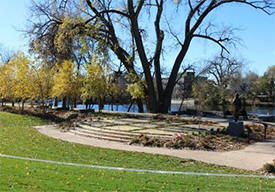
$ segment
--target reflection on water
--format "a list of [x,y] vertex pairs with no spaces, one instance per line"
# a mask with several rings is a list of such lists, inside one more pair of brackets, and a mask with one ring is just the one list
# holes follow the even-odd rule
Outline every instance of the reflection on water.
[[253,110],[250,112],[251,114],[262,115],[275,116],[275,109],[270,109],[262,108],[258,108],[254,110]]
[[[114,111],[127,112],[129,108],[130,105],[128,104],[119,105],[115,105],[105,104],[103,109],[106,110]],[[180,106],[179,104],[172,104],[171,106],[171,110],[169,111],[178,111]],[[135,104],[133,104],[130,109],[129,112],[138,112],[138,106]],[[98,104],[93,104],[95,105],[91,105],[91,109],[93,109],[98,110],[99,108]],[[86,107],[86,105],[80,104],[76,106],[80,109],[85,109]],[[144,109],[144,112],[148,111],[147,110],[146,105],[143,105]],[[62,107],[62,102],[59,102],[58,105],[58,107]]]

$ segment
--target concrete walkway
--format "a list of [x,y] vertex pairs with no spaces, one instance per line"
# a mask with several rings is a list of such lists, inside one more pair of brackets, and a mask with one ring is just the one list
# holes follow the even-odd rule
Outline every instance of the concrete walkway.
[[275,140],[272,140],[251,145],[242,150],[237,151],[223,152],[202,151],[190,150],[181,150],[162,148],[158,148],[148,147],[129,145],[121,143],[103,140],[94,139],[76,135],[68,132],[62,132],[57,129],[55,125],[47,125],[45,126],[41,126],[35,127],[39,132],[48,136],[65,141],[98,147],[105,148],[121,150],[129,151],[142,152],[154,154],[158,154],[172,156],[182,158],[191,159],[208,163],[233,167],[243,169],[252,170],[256,170],[262,168],[265,163],[269,162],[271,163],[275,157]]

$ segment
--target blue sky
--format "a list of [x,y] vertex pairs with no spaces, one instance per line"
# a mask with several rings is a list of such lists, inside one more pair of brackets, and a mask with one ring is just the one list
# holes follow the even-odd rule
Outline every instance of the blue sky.
[[[269,16],[261,12],[245,6],[234,5],[230,5],[221,8],[209,17],[216,20],[218,24],[232,25],[241,29],[238,33],[237,36],[242,39],[242,45],[236,49],[231,53],[245,60],[246,65],[244,69],[250,70],[259,74],[263,74],[269,66],[275,65],[275,15]],[[0,11],[0,21],[1,25],[0,34],[0,44],[14,50],[27,50],[28,41],[21,32],[17,31],[19,29],[24,29],[26,26],[28,15],[28,8],[30,1],[28,0],[10,0],[1,2]],[[187,62],[193,62],[210,58],[213,54],[214,47],[211,43],[204,41],[194,41],[187,55]]]
[[[258,10],[253,9],[250,7],[233,4],[234,5],[228,5],[220,8],[213,13],[210,18],[220,25],[233,26],[239,29],[236,33],[236,36],[241,39],[241,43],[238,45],[237,43],[237,48],[230,50],[231,54],[239,58],[245,62],[244,71],[252,71],[258,74],[262,75],[266,71],[269,66],[275,65],[275,15],[270,16]],[[206,40],[201,41],[195,41],[191,47],[187,56],[190,61],[203,59],[210,58],[217,53],[218,49],[214,44]]]
[[24,29],[26,26],[26,21],[28,14],[28,5],[30,1],[28,0],[9,0],[7,1],[3,1],[1,2],[0,11],[0,21],[1,25],[0,36],[0,43],[4,46],[14,50],[21,49],[26,49],[28,42],[27,44],[27,39],[24,39],[24,35],[20,32],[16,31],[19,29]]

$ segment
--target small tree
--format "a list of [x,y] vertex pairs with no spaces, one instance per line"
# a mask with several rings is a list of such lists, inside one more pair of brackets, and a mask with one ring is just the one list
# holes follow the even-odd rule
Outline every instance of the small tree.
[[145,86],[143,81],[138,79],[135,75],[130,73],[128,76],[128,79],[130,82],[127,87],[127,90],[130,94],[133,100],[134,99],[144,99],[145,97],[145,95],[143,87]]
[[265,72],[263,76],[260,80],[261,93],[265,95],[274,103],[275,99],[275,83],[274,85],[275,79],[275,66],[270,66],[266,72]]
[[[80,88],[79,83],[80,83],[79,78],[80,78],[79,73],[76,69],[75,71],[75,67],[73,62],[68,60],[65,60],[62,64],[62,66],[58,68],[58,72],[57,73],[54,77],[54,83],[52,91],[52,96],[55,97],[59,97],[68,98],[69,100],[76,97],[78,95],[79,95]],[[63,108],[67,107],[65,102],[63,99]]]
[[240,70],[242,66],[242,62],[239,61],[234,58],[229,58],[222,55],[221,56],[215,57],[213,60],[209,61],[209,66],[208,73],[210,76],[214,81],[213,82],[218,89],[217,90],[219,94],[220,102],[222,106],[222,110],[225,116],[227,102],[227,98],[230,91],[229,87],[230,83],[234,77]]
[[87,74],[85,79],[83,88],[81,90],[81,95],[82,99],[86,101],[93,97],[97,98],[99,105],[99,111],[103,110],[104,104],[104,98],[112,93],[112,91],[115,91],[115,85],[108,80],[109,76],[107,66],[102,66],[100,65],[101,61],[97,56],[93,56],[90,65],[88,65],[87,70]]
[[14,88],[15,81],[14,76],[14,70],[12,70],[12,68],[11,63],[6,63],[0,66],[0,95],[2,99],[2,106],[3,104],[3,99],[8,99],[12,101],[13,101],[15,97]]
[[11,66],[14,66],[13,71],[14,69],[14,83],[13,87],[14,91],[14,96],[17,98],[21,99],[21,104],[22,102],[21,109],[24,110],[24,104],[27,99],[31,97],[33,90],[33,88],[31,80],[31,72],[29,67],[30,67],[31,62],[28,57],[23,54],[24,53],[18,52],[17,55],[12,58],[9,62]]
[[193,86],[193,93],[194,97],[198,99],[201,106],[201,107],[206,108],[206,107],[215,108],[219,103],[219,93],[218,89],[214,84],[212,81],[207,80],[203,80],[197,79]]
[[261,90],[260,78],[256,73],[250,72],[243,77],[242,78],[241,74],[235,79],[231,83],[234,90],[240,93],[246,98],[250,101],[251,105],[254,107],[257,96],[260,94]]
[[43,64],[44,63],[40,63],[35,66],[33,66],[31,70],[32,75],[33,89],[32,98],[37,98],[41,99],[43,109],[44,111],[45,104],[45,100],[50,98],[53,86],[53,80],[54,72],[54,68],[50,68],[50,67]]

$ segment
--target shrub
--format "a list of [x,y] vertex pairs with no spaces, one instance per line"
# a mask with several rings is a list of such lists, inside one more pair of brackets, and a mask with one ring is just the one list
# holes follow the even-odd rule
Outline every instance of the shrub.
[[195,149],[196,145],[193,138],[189,136],[185,136],[184,138],[185,144],[185,146],[191,149]]
[[265,164],[264,164],[263,168],[265,172],[270,173],[275,173],[275,164],[267,163]]
[[211,146],[212,145],[208,142],[204,140],[200,141],[202,142],[198,142],[200,143],[198,144],[200,148],[202,148],[206,150],[214,150],[215,148]]

